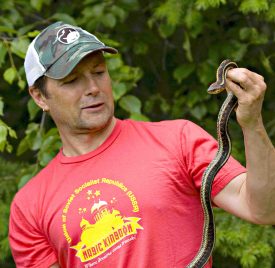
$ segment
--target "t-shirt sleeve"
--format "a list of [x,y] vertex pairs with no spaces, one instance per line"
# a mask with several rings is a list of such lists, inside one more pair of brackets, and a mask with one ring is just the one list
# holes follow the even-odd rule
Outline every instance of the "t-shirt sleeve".
[[18,205],[14,200],[11,206],[9,229],[9,240],[12,253],[17,268],[33,267],[36,268],[44,268],[48,267],[57,262],[56,256],[52,248],[49,244],[46,238],[37,227],[37,225],[32,215],[29,214],[27,209],[24,208],[23,204]]
[[[218,149],[218,143],[213,137],[200,127],[193,123],[188,120],[183,127],[182,144],[182,149],[186,162],[188,173],[190,177],[195,188],[199,191],[201,184],[203,173],[211,161],[214,159]],[[223,167],[218,173],[215,178],[212,187],[212,198],[216,195],[233,179],[237,176],[241,174],[246,172],[246,169],[236,160],[231,156]]]

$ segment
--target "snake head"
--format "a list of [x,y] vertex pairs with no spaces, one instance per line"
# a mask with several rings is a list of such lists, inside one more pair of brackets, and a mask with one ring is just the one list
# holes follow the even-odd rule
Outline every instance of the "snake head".
[[225,84],[227,71],[230,69],[238,67],[236,63],[228,59],[227,59],[223,61],[222,62],[218,68],[216,74],[216,82],[212,83],[209,87],[207,91],[210,94],[217,94],[225,90],[226,88]]

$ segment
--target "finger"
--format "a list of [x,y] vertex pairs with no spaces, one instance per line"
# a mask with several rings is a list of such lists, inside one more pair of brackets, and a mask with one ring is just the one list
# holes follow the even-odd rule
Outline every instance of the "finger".
[[227,91],[231,91],[237,98],[243,98],[241,97],[245,94],[244,91],[245,89],[243,87],[229,79],[227,79],[226,82],[226,89]]
[[243,100],[251,99],[252,100],[256,100],[263,97],[265,92],[262,88],[256,85],[253,85],[253,88],[244,88],[229,79],[227,79],[226,82],[226,88],[227,90],[232,92],[240,101]]
[[239,69],[229,70],[232,72],[228,72],[227,77],[228,79],[237,84],[238,84],[244,89],[250,88],[254,83],[253,82],[255,78],[253,80],[253,75],[252,73],[245,70],[245,69],[237,68]]
[[238,82],[243,82],[248,78],[254,82],[260,82],[264,81],[264,77],[257,73],[251,71],[245,68],[233,68],[235,69],[230,69],[227,74],[227,77],[234,81],[236,80]]
[[[227,77],[227,81],[230,81],[234,83],[248,93],[252,94],[256,97],[259,95],[264,94],[264,93],[266,89],[266,85],[262,76],[248,70],[244,68],[236,68],[236,69],[229,70],[233,72],[228,73]],[[241,93],[238,89],[240,89],[238,87],[234,86],[229,82],[227,82],[227,86],[232,89],[231,90],[235,92],[236,90],[236,94]]]

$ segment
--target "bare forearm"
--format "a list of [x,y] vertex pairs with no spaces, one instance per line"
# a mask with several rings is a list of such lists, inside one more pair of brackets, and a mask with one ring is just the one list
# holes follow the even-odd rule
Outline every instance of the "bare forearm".
[[245,184],[246,200],[256,220],[264,224],[275,224],[275,149],[270,140],[261,121],[260,121],[257,127],[252,129],[243,129],[243,131],[245,142],[246,153],[247,179]]
[[262,106],[267,86],[264,81],[264,77],[245,68],[233,68],[228,71],[226,82],[227,90],[232,92],[238,98],[238,104],[236,108],[236,118],[243,131],[245,143],[247,174],[237,176],[232,182],[228,184],[222,192],[216,196],[215,202],[222,207],[236,215],[254,223],[267,224],[275,224],[275,150],[267,134],[262,121]]

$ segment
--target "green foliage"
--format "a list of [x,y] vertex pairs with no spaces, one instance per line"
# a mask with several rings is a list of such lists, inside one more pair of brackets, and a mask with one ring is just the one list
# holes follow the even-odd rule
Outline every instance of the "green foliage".
[[[1,195],[0,206],[4,222],[0,224],[0,254],[2,258],[9,258],[8,243],[6,238],[8,209],[10,201],[18,187],[22,187],[26,182],[51,160],[60,148],[61,144],[58,132],[50,118],[43,113],[30,98],[27,91],[23,63],[27,47],[33,38],[47,25],[58,20],[79,25],[100,37],[106,44],[116,47],[120,51],[120,55],[106,55],[110,74],[113,81],[113,92],[116,105],[116,116],[120,118],[132,118],[138,120],[155,120],[185,118],[194,121],[216,136],[216,119],[218,111],[225,96],[210,96],[205,92],[208,85],[215,80],[216,69],[221,60],[228,58],[237,61],[239,66],[247,67],[263,75],[268,86],[264,104],[263,115],[269,136],[275,144],[274,96],[275,73],[275,2],[266,0],[153,0],[86,0],[82,1],[70,0],[66,1],[40,0],[2,0],[1,4],[0,31],[0,66],[2,79],[0,83],[0,151],[5,157],[17,162],[23,159],[28,162],[28,168],[23,167],[21,172],[16,172],[15,179],[3,180],[6,186],[1,187],[9,192],[9,199]],[[215,253],[216,265],[228,263],[228,267],[274,267],[274,228],[250,225],[229,215],[217,211],[217,244]],[[244,164],[245,159],[241,132],[233,117],[229,126],[233,142],[232,154]],[[1,171],[15,175],[14,171],[21,170],[21,166],[17,164],[10,170],[10,163],[3,163]]]
[[10,258],[11,254],[9,248],[9,244],[7,236],[8,236],[8,228],[10,205],[12,200],[17,190],[17,185],[21,176],[22,176],[32,168],[32,166],[23,163],[6,161],[0,158],[0,250],[1,254],[0,255],[0,261]]
[[196,3],[198,9],[207,9],[213,7],[218,8],[221,4],[225,4],[226,2],[226,0],[197,0]]
[[[9,137],[13,138],[17,138],[16,132],[3,121],[0,118],[0,152],[2,152],[5,150],[9,152],[12,152],[12,145],[9,143],[8,138]],[[0,117],[3,116],[4,103],[1,97],[0,98]]]
[[195,65],[193,64],[182,64],[175,69],[173,73],[173,76],[179,84],[190,75],[195,71]]
[[252,12],[250,13],[255,13],[260,14],[260,12],[265,11],[267,11],[269,7],[269,1],[263,0],[243,0],[241,4],[239,10],[245,14]]
[[215,251],[218,252],[224,256],[231,256],[233,259],[238,260],[242,267],[246,268],[255,267],[272,268],[274,263],[273,261],[275,242],[274,228],[271,226],[259,226],[247,223],[241,220],[218,209],[215,210],[215,218],[217,226],[216,231],[216,246]]

